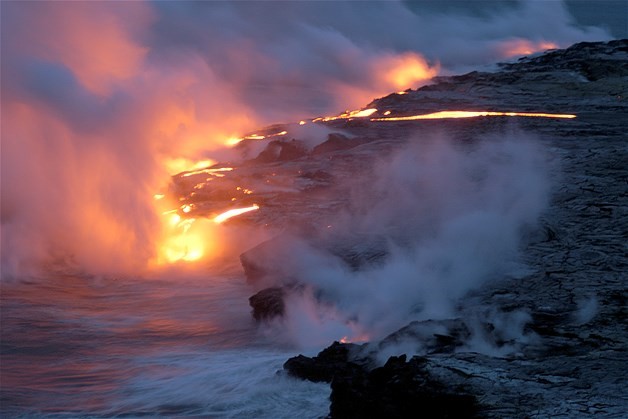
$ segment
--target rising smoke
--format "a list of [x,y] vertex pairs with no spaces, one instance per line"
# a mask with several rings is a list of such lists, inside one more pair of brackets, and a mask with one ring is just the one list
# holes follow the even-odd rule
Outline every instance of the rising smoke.
[[[2,276],[20,276],[41,264],[61,260],[93,273],[139,273],[155,255],[156,244],[164,233],[151,196],[168,182],[168,162],[174,159],[227,158],[223,141],[266,123],[328,113],[363,105],[376,96],[426,83],[437,72],[485,64],[503,57],[509,42],[525,40],[534,44],[545,40],[563,46],[580,40],[608,38],[601,29],[576,27],[560,2],[523,1],[477,14],[459,13],[447,14],[400,2],[289,3],[227,2],[2,2]],[[412,262],[399,257],[399,269]],[[446,231],[439,240],[448,241]]]

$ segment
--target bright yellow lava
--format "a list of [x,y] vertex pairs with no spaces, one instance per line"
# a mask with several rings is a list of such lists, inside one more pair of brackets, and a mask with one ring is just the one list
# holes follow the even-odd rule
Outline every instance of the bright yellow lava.
[[243,139],[244,138],[238,138],[232,137],[234,138],[229,138],[226,140],[225,141],[225,145],[229,147],[231,147],[235,146],[240,143]]
[[258,210],[260,207],[256,204],[248,207],[233,209],[224,212],[220,214],[213,219],[214,222],[219,224],[229,219],[242,214],[252,211]]
[[284,131],[279,132],[265,135],[255,134],[249,135],[244,137],[244,139],[251,140],[260,140],[273,137],[286,135],[288,132],[284,130]]
[[370,108],[368,109],[350,111],[346,111],[346,112],[336,116],[322,117],[316,118],[311,121],[315,122],[324,122],[343,119],[362,118],[370,116],[378,110],[374,108]]
[[219,177],[222,175],[218,172],[224,172],[233,171],[234,169],[230,167],[222,167],[224,168],[206,169],[205,169],[190,171],[181,175],[183,177],[187,177],[199,174],[204,173],[212,175]]
[[[254,134],[248,135],[242,138],[230,138],[225,141],[226,146],[234,146],[238,144],[244,140],[261,140],[274,137],[287,135],[289,133],[285,130],[280,132],[264,135],[258,134]],[[305,121],[300,121],[304,123],[300,125],[305,124]]]
[[522,112],[504,112],[482,111],[441,111],[428,114],[394,117],[376,118],[372,118],[371,121],[402,121],[423,120],[444,119],[467,118],[490,116],[528,117],[556,118],[567,119],[577,118],[575,114],[532,113]]
[[164,228],[166,235],[161,242],[158,251],[157,264],[161,265],[165,263],[174,263],[180,261],[191,262],[199,260],[205,255],[207,249],[206,235],[197,223],[195,218],[188,218],[184,219],[177,213],[177,209],[163,212],[164,218]]
[[178,173],[197,170],[202,168],[211,166],[215,164],[216,162],[212,160],[208,159],[198,161],[194,161],[186,158],[173,158],[165,161],[165,166],[168,173]]

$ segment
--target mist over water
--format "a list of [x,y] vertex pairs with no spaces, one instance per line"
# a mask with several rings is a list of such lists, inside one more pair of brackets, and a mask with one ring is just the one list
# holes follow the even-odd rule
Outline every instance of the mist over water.
[[[606,39],[610,36],[601,28],[577,26],[561,2],[518,1],[503,7],[447,11],[416,2],[286,2],[281,4],[250,2],[3,2],[1,17],[1,86],[2,146],[0,219],[2,287],[2,412],[10,415],[31,414],[109,415],[117,414],[293,417],[304,410],[316,417],[325,415],[328,388],[273,375],[297,347],[317,348],[341,337],[379,337],[410,319],[449,316],[456,298],[502,271],[501,261],[515,255],[520,232],[543,208],[547,192],[542,151],[522,134],[462,152],[444,138],[417,139],[418,144],[380,163],[368,189],[356,178],[352,209],[338,218],[348,233],[365,231],[384,238],[391,256],[385,265],[363,272],[347,272],[331,255],[307,251],[294,261],[306,291],[290,297],[284,331],[258,330],[251,320],[247,300],[251,292],[237,266],[237,254],[269,237],[267,233],[213,227],[204,234],[216,254],[191,267],[181,263],[166,266],[155,263],[168,231],[153,195],[169,187],[172,175],[199,160],[237,161],[238,157],[224,142],[267,124],[329,114],[360,107],[376,97],[429,83],[431,77],[481,66],[553,45],[563,47],[577,41]],[[312,290],[323,290],[327,305],[313,297]]]
[[1,411],[4,416],[66,414],[72,416],[114,415],[125,414],[133,416],[209,415],[213,417],[264,416],[288,417],[300,411],[324,414],[328,386],[302,382],[274,375],[293,351],[278,346],[257,333],[248,311],[248,289],[238,277],[223,272],[220,276],[189,273],[187,279],[166,277],[156,279],[136,278],[120,279],[73,276],[58,274],[20,284],[4,282],[2,296],[2,394]]

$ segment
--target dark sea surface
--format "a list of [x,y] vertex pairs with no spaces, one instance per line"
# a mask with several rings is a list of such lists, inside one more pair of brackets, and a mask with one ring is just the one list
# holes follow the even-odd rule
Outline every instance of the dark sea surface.
[[251,319],[248,301],[250,290],[237,274],[222,273],[216,276],[194,273],[179,275],[177,279],[167,278],[167,273],[158,278],[101,278],[59,274],[25,280],[3,280],[1,302],[1,417],[53,416],[58,417],[192,416],[197,417],[319,417],[328,413],[329,386],[298,381],[277,373],[286,359],[295,354],[295,349],[260,331]]

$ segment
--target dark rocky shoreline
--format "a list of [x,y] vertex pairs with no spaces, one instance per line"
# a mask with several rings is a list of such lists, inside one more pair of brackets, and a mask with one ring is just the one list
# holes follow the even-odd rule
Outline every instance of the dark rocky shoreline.
[[[521,248],[521,259],[528,269],[519,275],[496,278],[460,299],[454,318],[413,323],[383,339],[365,344],[335,343],[313,358],[298,356],[287,361],[284,367],[289,374],[306,380],[331,382],[330,417],[414,417],[429,409],[442,412],[441,417],[573,417],[596,416],[620,418],[628,416],[628,283],[628,39],[601,43],[584,43],[502,65],[494,72],[473,72],[466,75],[436,78],[432,85],[375,100],[367,106],[379,109],[372,117],[409,115],[449,110],[574,113],[577,119],[518,118],[516,122],[506,117],[420,121],[421,133],[440,132],[462,144],[471,143],[484,134],[517,130],[533,133],[547,150],[553,184],[551,201],[535,229],[527,232]],[[323,122],[329,129],[341,131],[313,151],[299,146],[298,139],[288,138],[268,144],[272,149],[239,168],[237,181],[257,179],[268,184],[290,185],[291,190],[259,191],[251,196],[262,208],[239,221],[283,229],[289,234],[307,238],[307,245],[337,256],[348,271],[362,270],[386,259],[388,250],[377,236],[341,236],[316,226],[332,224],[334,212],[350,203],[340,181],[359,171],[367,173],[374,158],[388,154],[419,129],[414,121],[376,122],[356,118]],[[254,318],[262,322],[283,316],[285,296],[302,290],[298,275],[282,268],[282,261],[291,258],[291,243],[281,245],[281,237],[241,256],[245,272],[256,293],[251,299]],[[467,344],[475,339],[487,344],[485,352]],[[393,342],[404,342],[408,356],[396,350]],[[519,324],[516,334],[505,325]],[[348,135],[358,139],[347,144]]]
[[284,369],[292,376],[316,382],[329,382],[332,390],[330,398],[330,417],[354,418],[383,417],[407,418],[421,416],[440,418],[469,418],[478,417],[478,398],[462,383],[449,377],[440,377],[432,372],[429,359],[425,357],[415,356],[408,361],[404,355],[390,357],[384,365],[379,367],[369,366],[368,358],[356,358],[351,355],[361,352],[354,345],[335,342],[313,358],[299,356],[289,359],[284,365]]
[[[307,380],[330,368],[338,373],[331,378],[331,417],[413,417],[431,407],[446,417],[570,417],[596,416],[621,418],[628,414],[628,398],[624,390],[628,387],[628,287],[626,275],[628,270],[628,61],[628,40],[607,43],[586,43],[503,66],[496,74],[473,73],[463,76],[442,79],[435,84],[403,96],[393,95],[373,103],[374,107],[392,109],[395,105],[400,113],[437,110],[443,107],[441,94],[456,96],[462,91],[466,103],[455,107],[510,106],[525,110],[543,109],[579,113],[576,127],[551,123],[541,128],[542,121],[522,121],[551,134],[550,145],[559,164],[562,179],[553,196],[551,207],[543,216],[544,232],[539,240],[528,242],[523,257],[535,272],[524,278],[515,278],[491,285],[471,297],[480,305],[495,305],[506,311],[526,308],[531,314],[531,321],[526,327],[536,338],[519,348],[519,353],[502,358],[462,351],[447,343],[456,341],[455,333],[430,337],[443,342],[423,356],[409,359],[393,356],[383,365],[370,370],[364,358],[348,356],[344,364],[333,358],[329,360],[328,352],[362,353],[352,345],[335,343],[313,359],[291,358],[284,367],[291,374]],[[465,301],[464,306],[473,307],[472,301]],[[465,318],[465,309],[461,309],[461,319]]]

